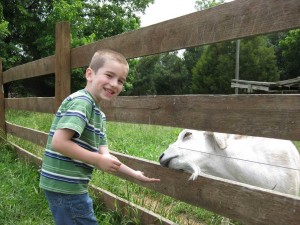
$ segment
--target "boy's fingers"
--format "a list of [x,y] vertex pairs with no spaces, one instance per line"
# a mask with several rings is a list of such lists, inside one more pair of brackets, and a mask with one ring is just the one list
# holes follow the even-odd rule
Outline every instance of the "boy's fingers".
[[150,182],[160,182],[160,179],[152,178],[150,178]]
[[116,165],[119,167],[120,167],[122,163],[120,161],[116,161],[115,164]]

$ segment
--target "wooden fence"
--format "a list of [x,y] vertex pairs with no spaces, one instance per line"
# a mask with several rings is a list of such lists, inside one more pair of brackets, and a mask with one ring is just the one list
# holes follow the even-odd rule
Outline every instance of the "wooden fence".
[[[70,49],[70,28],[69,23],[65,22],[58,23],[56,29],[56,54],[51,56],[15,67],[3,72],[0,63],[0,83],[4,84],[12,81],[55,73],[55,98],[4,98],[3,91],[0,95],[0,126],[4,131],[38,144],[44,146],[48,134],[5,122],[5,109],[15,109],[41,112],[54,113],[61,102],[70,92],[71,69],[87,66],[94,52],[100,48],[111,48],[124,54],[128,59],[191,47],[282,31],[300,27],[300,0],[294,0],[237,0],[216,7],[177,18],[95,42],[91,44]],[[114,101],[101,105],[109,121],[116,121],[162,125],[203,130],[296,140],[300,140],[300,95],[292,94],[290,95],[203,95],[119,97]],[[117,176],[188,203],[239,221],[245,224],[290,224],[300,224],[300,198],[284,194],[210,176],[202,176],[195,181],[188,182],[189,174],[159,166],[157,162],[151,162],[114,152],[121,161],[143,171],[147,171],[147,175],[161,178],[161,182],[157,184],[144,184],[121,174]],[[139,208],[141,215],[144,224],[160,224],[154,216]],[[16,150],[24,157],[34,159],[36,163],[40,165],[40,160],[14,144]],[[110,205],[112,200],[116,198],[102,190],[103,199]],[[172,224],[169,220],[162,219],[161,224]],[[116,200],[121,204],[125,204],[121,199]],[[99,189],[92,187],[94,191]]]

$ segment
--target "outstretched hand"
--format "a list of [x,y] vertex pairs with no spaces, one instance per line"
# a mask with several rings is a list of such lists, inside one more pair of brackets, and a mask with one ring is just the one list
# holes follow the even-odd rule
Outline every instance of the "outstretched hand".
[[156,182],[160,182],[160,179],[154,178],[150,178],[144,175],[144,173],[140,171],[135,171],[135,178],[141,181],[149,183]]
[[146,176],[145,176],[143,172],[137,170],[133,170],[133,169],[120,162],[118,158],[113,155],[112,155],[109,153],[103,153],[105,154],[100,154],[101,156],[100,160],[97,163],[96,167],[106,172],[110,172],[112,173],[117,172],[117,171],[128,175],[134,178],[143,182],[151,183],[152,182],[160,182],[160,179],[154,178],[150,178]]

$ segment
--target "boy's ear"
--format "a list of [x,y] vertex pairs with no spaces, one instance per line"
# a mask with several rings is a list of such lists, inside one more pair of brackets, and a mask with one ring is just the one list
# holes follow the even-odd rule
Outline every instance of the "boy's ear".
[[93,71],[91,68],[87,68],[85,74],[86,80],[89,81],[92,79]]

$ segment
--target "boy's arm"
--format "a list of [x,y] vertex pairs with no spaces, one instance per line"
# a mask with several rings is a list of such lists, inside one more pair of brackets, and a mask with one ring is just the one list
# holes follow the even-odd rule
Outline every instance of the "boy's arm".
[[99,149],[99,153],[102,154],[110,154],[108,147],[109,146],[100,146]]
[[[131,168],[122,163],[118,171],[128,175],[144,182],[159,182],[160,180],[161,179],[151,178],[144,176],[144,173],[140,171],[134,170]],[[100,146],[99,151],[100,154],[107,154],[111,156],[113,158],[117,159],[117,158],[109,153],[109,150],[107,146]]]
[[83,148],[72,141],[71,140],[75,133],[75,131],[68,129],[59,129],[55,131],[51,144],[54,150],[64,155],[73,159],[78,160],[93,165],[99,169],[109,172],[115,172],[119,170],[121,163],[117,158],[113,158],[106,154],[97,154],[99,153],[89,151]]
[[134,170],[131,168],[122,163],[119,169],[119,172],[121,172],[135,178],[136,179],[137,179],[144,182],[159,182],[160,180],[161,179],[154,178],[150,178],[145,176],[143,172],[135,170]]

